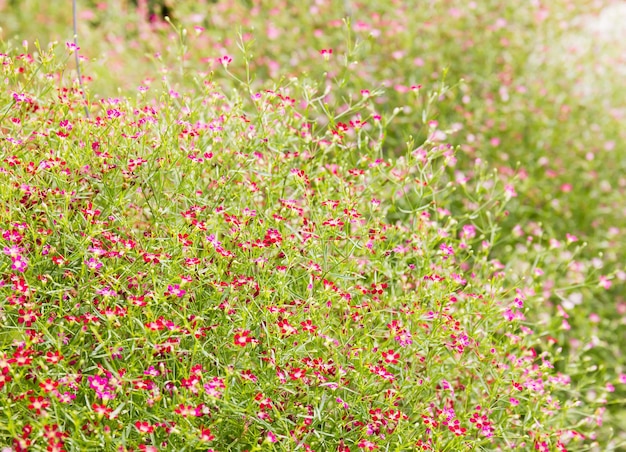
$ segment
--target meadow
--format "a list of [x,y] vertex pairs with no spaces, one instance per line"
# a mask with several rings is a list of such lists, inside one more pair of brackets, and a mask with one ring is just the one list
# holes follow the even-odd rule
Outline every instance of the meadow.
[[626,107],[626,47],[613,25],[623,12],[623,1],[532,0],[524,6],[498,0],[359,1],[209,0],[171,2],[166,19],[150,0],[78,1],[74,41],[72,2],[0,1],[0,249],[0,451],[36,451],[582,451],[626,451]]

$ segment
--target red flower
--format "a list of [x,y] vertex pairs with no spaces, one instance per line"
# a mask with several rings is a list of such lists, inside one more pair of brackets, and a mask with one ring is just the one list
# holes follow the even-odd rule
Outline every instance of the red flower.
[[112,411],[112,409],[107,407],[104,405],[99,405],[95,403],[93,405],[92,403],[92,408],[97,415],[102,416],[108,416]]
[[31,403],[28,406],[29,409],[34,411],[38,415],[47,409],[50,405],[50,401],[42,396],[35,397],[31,396],[29,399]]
[[297,333],[297,329],[290,325],[287,319],[283,319],[277,322],[277,326],[281,329],[281,333],[286,336],[290,335],[295,334]]
[[448,429],[457,436],[464,436],[466,432],[466,428],[461,427],[459,421],[455,420],[453,424],[448,426]]
[[59,266],[62,266],[67,263],[67,261],[63,256],[59,255],[55,256],[53,256],[52,259],[53,263]]
[[307,320],[300,323],[302,327],[303,331],[314,333],[318,327],[314,325],[310,319]]
[[160,263],[160,256],[159,254],[149,253],[144,253],[142,257],[145,263],[149,263],[158,264]]
[[306,374],[306,370],[299,368],[294,368],[290,370],[289,375],[292,381],[293,380],[297,380],[304,377]]
[[274,229],[268,229],[264,238],[264,242],[268,245],[275,244],[280,244],[283,240],[282,236],[278,230]]
[[9,362],[14,363],[21,367],[30,365],[32,362],[32,357],[29,355],[33,352],[30,350],[17,350],[14,354],[12,359]]
[[196,408],[191,405],[187,405],[181,404],[173,411],[179,415],[185,418],[191,416],[196,416]]
[[384,291],[388,286],[386,283],[378,284],[372,283],[371,286],[372,287],[371,292],[373,294],[382,294]]
[[46,392],[51,392],[55,390],[58,386],[58,382],[52,380],[52,379],[48,378],[43,382],[39,383],[39,386]]
[[0,373],[0,390],[4,387],[6,383],[11,382],[12,378],[9,374],[8,376],[9,371],[8,367],[4,367]]
[[245,347],[247,344],[255,342],[254,338],[250,336],[251,332],[248,330],[244,330],[235,333],[234,336],[233,340],[234,344],[243,347]]
[[391,349],[389,350],[381,353],[383,359],[388,363],[393,364],[397,364],[400,357],[400,354]]
[[144,434],[145,433],[149,434],[153,432],[154,430],[154,426],[152,426],[149,422],[145,421],[136,421],[134,425],[140,433]]
[[28,309],[30,310],[19,309],[18,313],[19,315],[18,319],[18,323],[23,323],[26,327],[30,327],[37,319],[38,317],[37,313],[32,310]]
[[200,430],[200,441],[206,442],[211,441],[216,437],[212,434],[210,429],[208,428],[201,427]]
[[323,222],[323,225],[334,227],[340,227],[344,226],[344,222],[342,220],[338,219],[330,219]]

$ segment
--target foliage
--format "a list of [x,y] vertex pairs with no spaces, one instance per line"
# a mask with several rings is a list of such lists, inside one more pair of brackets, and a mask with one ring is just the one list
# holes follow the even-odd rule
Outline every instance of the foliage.
[[[576,9],[557,2],[524,11],[487,0],[476,3],[445,1],[413,9],[394,1],[370,3],[334,2],[257,4],[180,2],[175,11],[176,24],[145,20],[146,12],[123,4],[82,8],[79,51],[83,58],[89,119],[84,117],[84,93],[69,71],[74,45],[16,49],[10,42],[1,57],[6,90],[0,92],[3,185],[0,224],[3,236],[0,356],[1,440],[15,449],[127,450],[308,450],[615,450],[625,438],[612,435],[624,417],[624,312],[624,195],[623,110],[607,85],[582,91],[570,88],[576,77],[593,87],[593,74],[581,67],[565,74],[546,57],[541,40],[559,41],[558,24],[575,24]],[[5,23],[25,36],[67,40],[66,11],[49,2],[29,24],[22,12],[10,11]]]

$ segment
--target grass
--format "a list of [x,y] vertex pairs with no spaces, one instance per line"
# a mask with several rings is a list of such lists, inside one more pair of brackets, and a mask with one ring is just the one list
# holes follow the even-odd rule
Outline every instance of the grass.
[[23,9],[4,7],[2,23],[2,72],[5,88],[0,94],[2,213],[0,372],[0,444],[11,450],[594,450],[622,450],[626,372],[624,320],[624,168],[623,94],[607,75],[619,69],[620,56],[611,45],[557,59],[572,35],[586,33],[581,17],[609,5],[557,2],[524,10],[499,2],[435,2],[417,9],[393,2],[179,2],[171,24],[146,20],[147,11],[119,2],[79,5],[79,43],[86,103],[73,66],[71,20],[64,6],[24,1]]

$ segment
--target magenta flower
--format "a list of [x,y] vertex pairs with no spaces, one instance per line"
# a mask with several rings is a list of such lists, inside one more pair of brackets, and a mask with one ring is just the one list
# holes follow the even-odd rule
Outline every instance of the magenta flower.
[[168,285],[168,288],[166,292],[165,291],[165,296],[175,296],[179,298],[181,298],[186,294],[186,290],[182,289],[179,284],[174,284],[176,285]]
[[266,441],[270,443],[274,443],[278,441],[278,440],[275,434],[270,431],[268,431],[266,435]]
[[454,250],[451,246],[442,243],[440,246],[440,248],[445,256],[454,255]]
[[28,259],[23,256],[18,256],[13,259],[12,260],[12,264],[11,269],[15,270],[19,272],[24,272],[28,267]]
[[324,49],[320,50],[320,53],[325,60],[328,61],[333,53],[333,50],[331,49]]
[[3,248],[3,252],[4,254],[9,256],[12,258],[18,258],[21,254],[23,252],[23,248],[19,246],[15,245],[11,245],[13,246]]
[[101,261],[93,257],[84,262],[86,266],[87,266],[89,270],[95,271],[101,268],[103,265]]
[[226,68],[233,60],[230,56],[226,55],[225,55],[217,60]]

